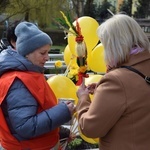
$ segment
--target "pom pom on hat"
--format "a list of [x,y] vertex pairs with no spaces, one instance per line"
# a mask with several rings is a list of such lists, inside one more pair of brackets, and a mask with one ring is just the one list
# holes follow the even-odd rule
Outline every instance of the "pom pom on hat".
[[51,45],[52,45],[52,41],[50,37],[45,33],[38,28],[35,24],[28,22],[22,22],[18,24],[15,30],[15,35],[17,36],[16,47],[17,50],[20,55],[25,56],[30,53],[31,53],[37,49],[43,46],[48,44]]

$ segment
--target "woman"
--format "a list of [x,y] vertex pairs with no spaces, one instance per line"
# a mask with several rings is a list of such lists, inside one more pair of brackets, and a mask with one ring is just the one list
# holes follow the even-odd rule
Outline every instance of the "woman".
[[27,149],[32,150],[43,150],[58,149],[59,133],[59,126],[67,122],[71,119],[72,114],[74,110],[74,105],[71,103],[66,104],[64,103],[57,104],[56,98],[53,92],[47,83],[43,74],[44,70],[44,66],[45,62],[49,59],[48,53],[52,44],[51,38],[45,33],[38,29],[34,24],[27,22],[21,22],[16,26],[15,33],[17,37],[16,46],[16,51],[12,51],[12,49],[8,49],[3,51],[0,55],[0,84],[1,88],[0,95],[0,105],[1,103],[0,113],[1,125],[0,123],[1,139],[1,144],[4,149],[11,150],[23,150]]
[[[122,14],[118,14],[113,16],[105,22],[101,24],[98,28],[97,32],[100,40],[104,46],[105,56],[105,61],[108,67],[108,71],[101,79],[98,84],[92,84],[86,87],[83,83],[78,90],[77,94],[79,101],[77,108],[78,114],[78,119],[80,128],[84,135],[91,138],[100,138],[100,150],[148,150],[150,146],[150,133],[149,129],[150,125],[150,85],[137,73],[133,71],[129,70],[131,67],[141,72],[144,76],[150,76],[150,46],[149,41],[147,37],[138,24],[134,19],[126,15]],[[90,101],[89,93],[93,93],[94,91],[94,96],[92,102]]]

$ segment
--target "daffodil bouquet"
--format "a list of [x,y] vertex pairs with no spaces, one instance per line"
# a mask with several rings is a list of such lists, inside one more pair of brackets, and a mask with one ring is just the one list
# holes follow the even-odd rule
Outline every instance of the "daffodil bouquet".
[[79,78],[78,77],[78,71],[79,67],[76,65],[70,65],[69,72],[68,70],[67,77],[70,78],[74,83],[75,84],[76,84]]

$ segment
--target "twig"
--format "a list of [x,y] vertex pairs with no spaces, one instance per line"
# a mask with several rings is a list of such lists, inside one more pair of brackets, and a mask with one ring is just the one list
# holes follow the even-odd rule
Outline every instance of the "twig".
[[107,9],[108,12],[113,16],[114,16],[114,13],[109,9]]
[[64,76],[67,76],[68,73],[72,62],[75,57],[72,53],[72,57],[65,71]]
[[61,142],[68,139],[69,138],[64,138],[62,139],[58,140]]

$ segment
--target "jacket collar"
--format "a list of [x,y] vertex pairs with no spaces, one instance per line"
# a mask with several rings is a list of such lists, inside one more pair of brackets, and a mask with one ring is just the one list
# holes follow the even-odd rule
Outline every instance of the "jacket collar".
[[145,61],[150,60],[150,53],[148,51],[144,51],[142,52],[137,54],[131,55],[130,56],[128,62],[122,64],[121,67],[122,65],[127,66],[133,66],[137,64]]
[[111,71],[117,68],[120,68],[122,66],[133,66],[140,63],[145,61],[150,60],[150,53],[148,51],[144,51],[137,54],[134,54],[130,55],[130,56],[127,62],[123,63],[124,64],[119,65],[115,68],[108,68],[107,72]]

